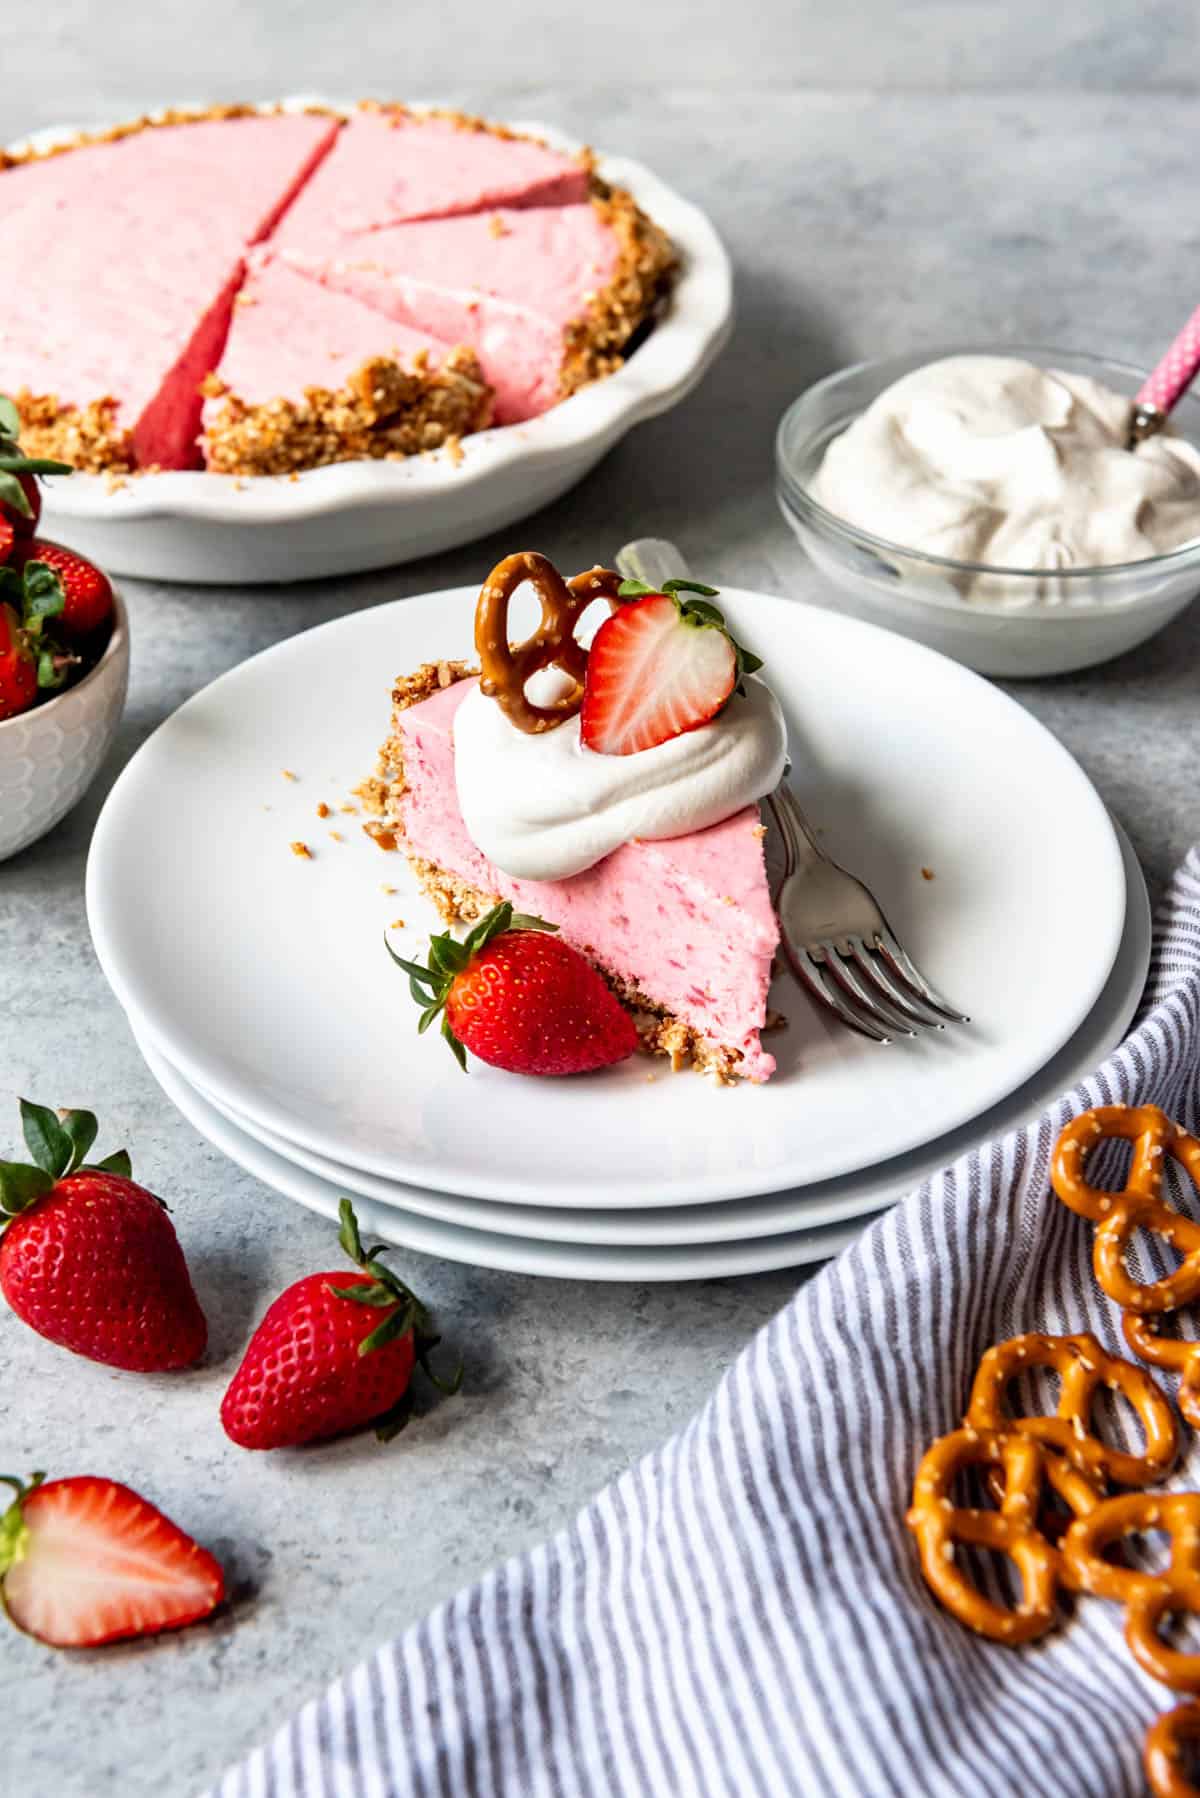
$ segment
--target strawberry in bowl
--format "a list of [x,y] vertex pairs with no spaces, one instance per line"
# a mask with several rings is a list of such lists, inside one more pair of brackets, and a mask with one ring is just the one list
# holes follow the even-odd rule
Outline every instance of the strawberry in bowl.
[[122,713],[128,682],[129,652],[128,619],[122,599],[102,571],[66,547],[39,537],[41,477],[71,473],[66,464],[23,456],[17,439],[18,417],[12,402],[0,395],[0,860],[19,852],[48,831],[75,805],[94,777],[111,744]]

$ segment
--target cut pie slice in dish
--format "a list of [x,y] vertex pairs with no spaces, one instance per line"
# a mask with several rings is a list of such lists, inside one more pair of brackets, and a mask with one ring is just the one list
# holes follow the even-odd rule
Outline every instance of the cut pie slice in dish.
[[297,250],[326,249],[338,238],[414,220],[445,217],[499,207],[556,206],[586,200],[589,190],[590,158],[563,154],[536,140],[458,115],[412,112],[400,106],[362,107],[350,116],[333,151],[289,213],[278,236],[281,245]]
[[587,954],[635,1013],[644,1048],[728,1080],[765,1081],[775,1069],[774,1059],[761,1045],[773,957],[779,940],[763,856],[765,831],[757,805],[746,806],[716,825],[664,841],[629,841],[592,867],[563,881],[511,879],[477,849],[463,822],[456,791],[453,738],[454,715],[475,685],[472,671],[460,662],[426,665],[394,686],[391,732],[381,751],[380,776],[363,790],[378,817],[372,832],[406,851],[421,886],[448,922],[479,918],[501,898],[558,926],[564,938]]
[[28,453],[58,456],[82,468],[199,467],[200,384],[219,360],[247,249],[267,234],[335,137],[339,121],[326,116],[277,114],[212,118],[156,125],[5,168],[0,183],[0,236],[8,264],[22,273],[6,290],[0,344],[0,390],[18,395]]
[[397,457],[440,448],[489,423],[493,398],[474,353],[404,326],[344,295],[306,280],[281,263],[267,260],[253,267],[234,305],[228,338],[216,374],[208,382],[204,413],[204,449],[209,468],[240,474],[279,474],[353,458]]
[[[667,238],[625,194],[600,180],[589,155],[568,156],[530,137],[462,116],[363,106],[349,114],[225,108],[203,114],[167,114],[44,151],[0,152],[0,245],[19,277],[7,286],[0,332],[0,389],[16,399],[29,454],[55,457],[91,472],[199,468],[239,475],[288,474],[328,460],[419,452],[480,428],[534,417],[616,366],[668,288],[676,259]],[[379,357],[365,346],[380,330],[410,351],[423,341],[439,374],[418,392],[380,377],[347,393],[350,377]],[[324,305],[281,278],[259,278],[267,256],[381,314],[376,328],[347,306]],[[200,445],[202,401],[214,378],[244,410],[221,433],[208,406]],[[458,376],[478,379],[494,391],[488,417],[459,423],[470,399]],[[261,309],[256,327],[234,316],[241,296]]]
[[337,240],[306,233],[304,242],[285,229],[271,247],[294,268],[406,325],[473,348],[496,395],[496,422],[513,423],[542,413],[578,387],[612,370],[636,327],[646,318],[675,260],[669,242],[628,197],[599,193],[579,204],[505,209],[413,222]]

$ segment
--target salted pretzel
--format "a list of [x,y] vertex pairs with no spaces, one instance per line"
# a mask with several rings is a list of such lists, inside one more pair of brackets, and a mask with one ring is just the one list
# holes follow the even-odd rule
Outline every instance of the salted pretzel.
[[[1101,1106],[1076,1118],[1060,1135],[1052,1163],[1051,1180],[1055,1192],[1065,1204],[1097,1225],[1092,1255],[1097,1281],[1108,1296],[1124,1309],[1139,1313],[1161,1313],[1187,1304],[1200,1295],[1200,1225],[1171,1208],[1161,1197],[1165,1161],[1169,1155],[1181,1165],[1194,1183],[1200,1187],[1200,1141],[1181,1130],[1157,1107]],[[1123,1261],[1133,1234],[1140,1227],[1159,1235],[1183,1257],[1172,1274],[1147,1284],[1132,1280]],[[1090,1185],[1084,1176],[1085,1157],[1103,1141],[1114,1138],[1132,1142],[1133,1156],[1124,1190],[1108,1192]]]
[[1200,1788],[1187,1777],[1182,1763],[1186,1745],[1200,1743],[1200,1703],[1192,1699],[1157,1717],[1147,1732],[1143,1752],[1143,1765],[1153,1798],[1200,1798]]
[[[926,1453],[917,1471],[907,1523],[915,1537],[925,1579],[940,1601],[961,1623],[989,1639],[1015,1644],[1037,1639],[1053,1626],[1057,1593],[1066,1571],[1059,1553],[1039,1529],[1037,1519],[1046,1479],[1077,1518],[1085,1518],[1101,1502],[1092,1482],[1068,1461],[1046,1450],[1030,1435],[964,1427],[939,1439]],[[1022,1583],[1022,1603],[1014,1610],[986,1598],[958,1567],[954,1553],[958,1544],[988,1548],[1008,1556],[1016,1564]],[[997,1511],[955,1506],[949,1496],[955,1480],[965,1468],[997,1469],[1003,1477],[1003,1496]]]
[[[979,1431],[1012,1431],[1033,1437],[1046,1448],[1057,1451],[1094,1482],[1110,1481],[1123,1486],[1145,1487],[1166,1476],[1177,1457],[1178,1435],[1169,1401],[1146,1371],[1130,1362],[1107,1354],[1092,1334],[1057,1336],[1029,1333],[998,1344],[984,1353],[975,1378],[964,1422]],[[1098,1386],[1120,1393],[1136,1410],[1145,1440],[1139,1456],[1110,1446],[1090,1431],[1093,1400]],[[1055,1414],[1009,1417],[1004,1414],[1005,1388],[1020,1372],[1037,1367],[1053,1368],[1062,1378]]]
[[[1134,1492],[1104,1500],[1091,1511],[1077,1517],[1066,1532],[1060,1551],[1068,1582],[1077,1590],[1120,1601],[1126,1608],[1125,1637],[1132,1654],[1146,1672],[1174,1690],[1200,1693],[1200,1653],[1189,1653],[1169,1647],[1158,1632],[1162,1619],[1176,1613],[1200,1614],[1200,1493],[1158,1493]],[[1105,1550],[1124,1537],[1150,1531],[1165,1531],[1172,1541],[1169,1564],[1156,1574],[1116,1564],[1105,1558]]]
[[1122,1317],[1123,1332],[1129,1347],[1141,1359],[1182,1376],[1177,1395],[1177,1403],[1182,1414],[1193,1429],[1200,1430],[1200,1343],[1163,1337],[1158,1334],[1157,1316],[1127,1312]]
[[[475,640],[482,670],[481,691],[495,700],[515,727],[527,734],[538,734],[556,728],[580,710],[588,653],[574,635],[580,616],[596,599],[607,599],[615,610],[622,577],[614,571],[597,567],[566,581],[545,555],[523,551],[501,560],[484,582],[476,609]],[[508,637],[508,612],[514,592],[527,581],[534,587],[541,605],[541,623],[533,636],[514,647]],[[533,674],[547,667],[556,666],[574,682],[571,690],[550,705],[535,705],[525,694],[526,683]]]

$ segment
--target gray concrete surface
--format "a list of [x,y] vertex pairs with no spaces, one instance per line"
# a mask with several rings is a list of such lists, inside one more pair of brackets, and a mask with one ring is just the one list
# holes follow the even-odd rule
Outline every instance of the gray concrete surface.
[[[858,355],[959,340],[1062,343],[1150,359],[1199,296],[1194,178],[1200,15],[1191,4],[964,4],[756,0],[736,10],[672,0],[650,12],[622,0],[597,19],[546,6],[416,9],[289,0],[249,5],[46,0],[3,34],[0,139],[61,120],[108,120],[172,98],[247,97],[299,89],[443,98],[499,116],[537,116],[643,158],[712,212],[739,266],[740,326],[724,361],[683,409],[636,432],[587,483],[518,533],[567,564],[609,554],[620,540],[650,532],[676,537],[714,580],[811,595],[816,580],[778,516],[771,492],[771,432],[784,403],[808,380]],[[88,837],[105,790],[139,742],[187,695],[256,649],[345,611],[479,576],[509,537],[387,574],[276,591],[133,589],[134,685],[120,740],[97,788],[62,828],[0,872],[0,1141],[16,1145],[16,1093],[94,1106],[107,1143],[129,1140],[142,1173],[174,1206],[214,1328],[206,1366],[178,1379],[124,1377],[55,1352],[0,1309],[0,1467],[106,1472],[144,1488],[227,1559],[236,1593],[227,1616],[178,1638],[77,1657],[54,1654],[13,1633],[0,1637],[4,1689],[3,1798],[185,1798],[342,1667],[497,1559],[553,1531],[602,1481],[684,1421],[743,1342],[793,1291],[796,1274],[660,1289],[541,1282],[410,1259],[412,1275],[467,1352],[468,1390],[387,1450],[367,1438],[307,1453],[249,1458],[225,1442],[215,1408],[249,1327],[276,1289],[328,1258],[327,1229],[239,1172],[171,1112],[146,1072],[90,951],[81,890]],[[1013,690],[1076,754],[1127,826],[1156,888],[1200,831],[1196,728],[1200,610],[1139,652],[1094,673]]]

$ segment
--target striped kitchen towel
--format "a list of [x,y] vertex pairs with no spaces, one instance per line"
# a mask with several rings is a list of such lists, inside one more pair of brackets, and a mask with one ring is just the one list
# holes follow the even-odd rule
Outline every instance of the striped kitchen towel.
[[[973,1637],[933,1602],[919,1576],[904,1518],[915,1467],[926,1445],[960,1420],[974,1368],[987,1345],[1020,1331],[1091,1331],[1120,1354],[1117,1311],[1094,1286],[1090,1227],[1048,1194],[1047,1167],[1057,1132],[1075,1112],[1099,1101],[1154,1101],[1194,1130],[1200,1122],[1200,851],[1194,851],[1164,900],[1141,1024],[1108,1063],[1026,1131],[984,1146],[917,1190],[811,1281],[747,1347],[701,1412],[672,1440],[613,1482],[554,1541],[493,1571],[350,1673],[219,1784],[219,1798],[532,1798],[536,1794],[804,1798],[1130,1798],[1142,1792],[1140,1741],[1149,1720],[1175,1700],[1136,1668],[1123,1643],[1120,1608],[1095,1598],[1040,1643],[1014,1651]],[[1200,1487],[1200,1446],[1185,1432],[1191,1450],[1171,1484]]]

